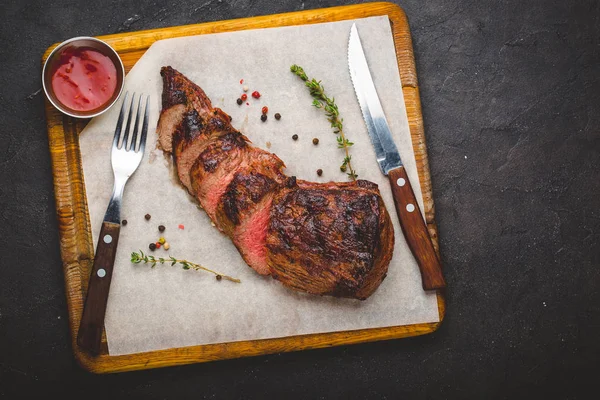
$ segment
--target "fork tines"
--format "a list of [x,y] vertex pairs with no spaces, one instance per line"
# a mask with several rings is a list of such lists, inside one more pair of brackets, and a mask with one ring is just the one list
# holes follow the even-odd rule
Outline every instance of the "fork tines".
[[128,143],[133,117],[133,113],[136,93],[133,93],[127,117],[126,128],[121,136],[123,122],[128,99],[128,93],[126,91],[114,134],[113,147],[120,149],[124,147],[126,151],[132,150],[136,152],[140,151],[144,151],[148,129],[149,107],[149,96],[146,96],[146,99],[144,109],[144,118],[142,123],[141,136],[138,144],[138,131],[140,119],[142,112],[142,98],[145,96],[142,94],[138,96],[137,111],[131,139]]

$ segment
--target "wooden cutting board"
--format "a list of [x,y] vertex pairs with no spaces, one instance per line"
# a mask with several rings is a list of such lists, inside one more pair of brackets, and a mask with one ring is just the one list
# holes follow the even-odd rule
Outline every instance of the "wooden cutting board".
[[[193,346],[117,356],[109,356],[104,336],[102,354],[93,357],[77,347],[76,338],[94,255],[94,245],[91,232],[79,147],[79,135],[88,121],[64,116],[46,100],[46,111],[60,239],[72,344],[76,360],[84,369],[97,373],[109,373],[152,368],[325,347],[415,336],[434,332],[443,320],[445,309],[443,293],[437,293],[440,322],[330,333],[305,335],[271,339]],[[415,65],[408,21],[402,9],[395,4],[379,2],[223,21],[103,36],[99,37],[113,47],[120,54],[127,72],[155,41],[176,37],[254,29],[318,23],[387,15],[391,22],[409,124],[424,201],[424,210],[430,234],[438,252],[437,230],[434,219],[434,208]],[[54,48],[56,43],[45,52],[42,63]]]

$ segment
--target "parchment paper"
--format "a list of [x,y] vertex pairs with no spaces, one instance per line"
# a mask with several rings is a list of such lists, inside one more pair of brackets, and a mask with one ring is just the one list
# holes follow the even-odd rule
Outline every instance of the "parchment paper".
[[[322,24],[246,31],[172,39],[156,42],[135,65],[126,78],[126,91],[151,95],[151,116],[147,150],[141,165],[126,185],[122,215],[129,223],[122,227],[105,322],[110,355],[117,355],[195,345],[439,321],[436,294],[422,291],[419,270],[406,244],[396,215],[388,182],[378,168],[351,82],[347,65],[347,44],[352,21]],[[302,81],[288,70],[293,63],[301,65],[309,76],[322,80],[327,92],[337,100],[348,138],[356,144],[351,149],[353,164],[360,177],[377,183],[394,224],[396,243],[388,275],[376,292],[366,301],[314,296],[295,292],[268,277],[261,277],[246,265],[229,239],[212,226],[207,216],[175,181],[171,164],[156,147],[155,127],[159,116],[162,82],[159,72],[161,66],[171,65],[202,87],[215,105],[232,115],[234,124],[258,146],[276,153],[287,165],[286,174],[313,181],[346,181],[347,177],[338,168],[344,158],[323,112],[311,106],[311,98]],[[423,207],[389,21],[386,16],[356,20],[382,104],[419,202]],[[121,103],[119,101],[110,111],[90,122],[79,138],[89,210],[95,244],[113,183],[110,161],[110,146]],[[130,252],[144,250],[161,236],[157,229],[158,224],[166,225],[165,237],[171,246],[170,251],[160,249],[151,254],[188,259],[240,279],[242,284],[216,280],[211,274],[168,265],[149,266],[130,264]],[[236,100],[242,92],[241,78],[251,91],[260,90],[261,100],[249,98],[248,105],[237,106]],[[269,120],[263,123],[259,118],[264,104],[269,107]],[[278,122],[272,117],[277,111],[283,116]],[[152,215],[150,222],[143,219],[146,212]],[[320,139],[318,146],[312,144],[313,136]],[[325,171],[320,178],[316,173],[318,167]],[[296,142],[290,138],[293,134],[300,136]]]

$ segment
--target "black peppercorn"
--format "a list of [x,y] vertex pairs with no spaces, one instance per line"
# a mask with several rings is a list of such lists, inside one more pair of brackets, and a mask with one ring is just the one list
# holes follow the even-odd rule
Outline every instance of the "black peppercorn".
[[262,114],[261,117],[261,121],[265,122],[267,120],[267,116],[266,114]]
[[238,98],[237,100],[237,104],[240,105],[242,105],[243,101],[241,98]]
[[298,135],[296,134],[295,133],[292,137],[293,140],[297,140],[298,139]]
[[127,225],[128,221],[126,219],[122,220],[122,223],[120,223],[124,226]]
[[323,171],[322,169],[318,169],[317,171],[317,175],[320,176],[322,175]]
[[221,275],[216,275],[216,280],[219,281],[223,278],[222,277]]
[[154,243],[150,243],[149,245],[149,249],[152,251],[156,250],[156,244]]
[[151,219],[151,215],[150,214],[146,214],[145,217],[146,220],[150,220]]
[[313,138],[313,141],[312,141],[314,145],[318,145],[319,141],[319,139],[317,138]]
[[274,116],[276,120],[280,120],[281,116],[281,115],[280,113],[276,113]]
[[165,231],[165,227],[164,225],[160,225],[159,224],[158,229],[160,232],[164,232]]

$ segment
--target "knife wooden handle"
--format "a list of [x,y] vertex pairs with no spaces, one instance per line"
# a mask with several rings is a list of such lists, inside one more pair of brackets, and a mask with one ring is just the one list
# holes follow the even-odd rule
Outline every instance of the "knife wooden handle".
[[78,333],[77,342],[80,347],[96,355],[100,353],[101,341],[104,324],[104,320],[115,258],[120,230],[120,224],[105,221],[102,224],[95,255],[93,266],[89,280],[88,289]]
[[440,289],[445,287],[446,285],[442,272],[440,260],[438,258],[429,235],[413,190],[404,167],[399,167],[388,172],[388,176],[391,185],[395,206],[404,235],[411,250],[418,264],[421,273],[423,289],[428,290]]

